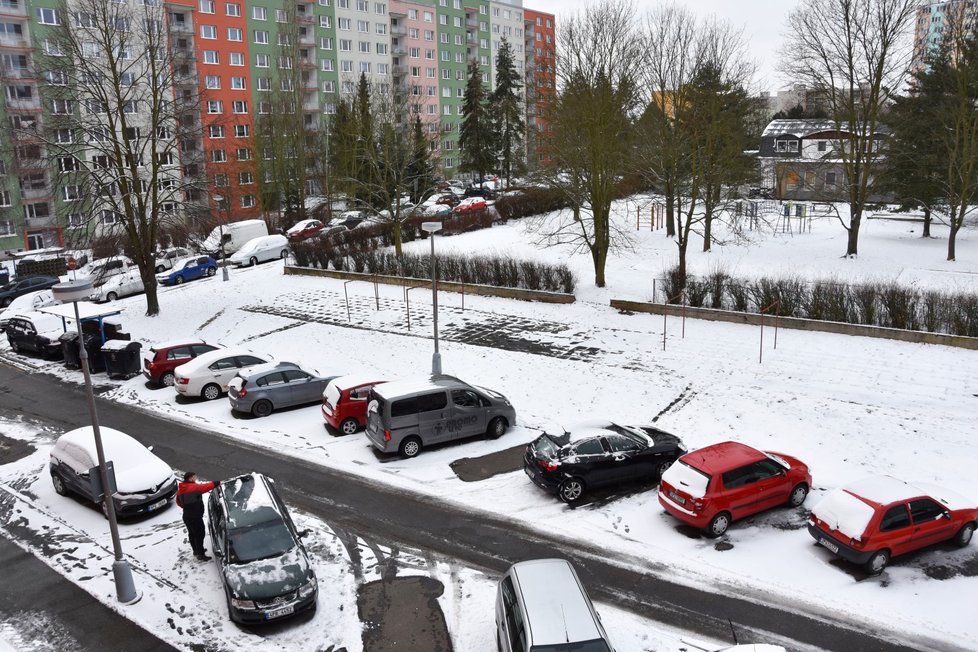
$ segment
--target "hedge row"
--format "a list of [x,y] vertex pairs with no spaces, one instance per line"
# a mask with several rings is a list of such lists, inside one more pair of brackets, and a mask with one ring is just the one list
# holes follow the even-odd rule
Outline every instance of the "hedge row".
[[875,282],[856,285],[830,280],[807,281],[799,277],[761,278],[754,280],[733,279],[723,271],[715,271],[704,277],[688,277],[684,293],[679,289],[677,271],[673,268],[664,279],[661,297],[677,303],[684,298],[688,305],[755,313],[762,312],[818,320],[978,337],[978,295],[938,290],[922,290],[890,282]]
[[[474,256],[463,256],[451,254],[438,254],[437,259],[437,278],[442,281],[573,294],[576,284],[574,276],[566,265],[550,265],[504,257]],[[309,255],[301,247],[292,251],[298,266],[311,267],[410,278],[431,279],[431,256],[404,253],[400,259],[393,252],[372,250],[352,251],[346,254],[335,252],[331,255],[324,255],[320,249],[316,255]]]

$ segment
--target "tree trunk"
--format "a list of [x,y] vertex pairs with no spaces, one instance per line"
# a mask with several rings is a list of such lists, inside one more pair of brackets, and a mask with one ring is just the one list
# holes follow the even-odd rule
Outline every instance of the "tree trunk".
[[931,210],[928,206],[924,206],[924,223],[922,237],[927,238],[931,237],[930,231],[931,223]]
[[675,207],[674,198],[672,190],[672,185],[667,183],[666,188],[666,233],[667,237],[675,237],[676,233],[675,220]]
[[711,251],[712,235],[712,223],[713,219],[712,210],[708,209],[705,216],[704,223],[703,246],[703,252],[707,252]]
[[595,273],[595,285],[602,288],[605,287],[605,268],[607,257],[607,249],[596,244],[591,247],[591,251]]
[[858,254],[858,238],[861,219],[861,215],[853,215],[850,220],[850,225],[848,237],[846,256],[854,256]]
[[144,290],[146,298],[146,316],[155,316],[160,313],[160,309],[158,297],[158,287],[155,276],[155,270],[150,267],[148,271],[140,270],[140,276],[144,286]]
[[401,225],[399,221],[396,221],[393,226],[393,233],[396,257],[399,259],[402,257],[402,238]]
[[960,223],[956,218],[952,216],[948,241],[948,246],[947,261],[955,261],[956,235],[960,227]]
[[684,237],[678,246],[679,256],[676,279],[677,285],[675,296],[667,298],[669,303],[680,303],[682,293],[685,289],[687,282],[687,266],[686,257],[688,241]]

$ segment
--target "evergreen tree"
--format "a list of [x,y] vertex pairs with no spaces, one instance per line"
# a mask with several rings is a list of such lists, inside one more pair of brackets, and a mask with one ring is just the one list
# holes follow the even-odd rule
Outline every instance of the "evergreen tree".
[[469,64],[469,75],[463,102],[463,119],[460,126],[459,143],[461,161],[460,168],[461,172],[475,172],[482,178],[487,171],[491,170],[495,162],[494,151],[494,141],[491,116],[489,114],[486,89],[483,84],[482,71],[477,61],[473,59]]
[[412,130],[411,147],[411,158],[408,168],[407,177],[412,204],[420,204],[427,190],[435,186],[435,168],[431,160],[430,140],[426,137],[420,117],[416,117]]
[[515,65],[512,47],[504,37],[496,59],[496,86],[491,98],[492,119],[497,143],[496,147],[502,167],[501,172],[505,178],[507,188],[513,173],[521,173],[525,167],[523,157],[523,147],[525,132],[524,105],[519,92],[522,87],[521,79]]

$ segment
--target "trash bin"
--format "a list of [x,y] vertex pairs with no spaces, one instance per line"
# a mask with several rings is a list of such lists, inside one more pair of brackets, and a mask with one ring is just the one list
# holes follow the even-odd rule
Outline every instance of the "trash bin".
[[117,339],[105,341],[101,348],[101,353],[104,360],[106,373],[111,378],[119,377],[127,379],[135,376],[141,373],[141,343]]
[[94,335],[84,334],[84,340],[85,346],[88,356],[90,373],[100,373],[105,371],[105,362],[101,351],[102,341],[100,335]]
[[65,367],[69,369],[79,369],[81,365],[80,360],[80,352],[78,344],[78,333],[75,331],[67,331],[58,338],[61,345]]

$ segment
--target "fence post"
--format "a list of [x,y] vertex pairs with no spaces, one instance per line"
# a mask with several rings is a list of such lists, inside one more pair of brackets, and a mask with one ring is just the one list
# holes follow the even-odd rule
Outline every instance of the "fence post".
[[348,316],[348,323],[352,322],[351,321],[351,315],[349,303],[348,292],[347,286],[351,281],[344,281],[343,285],[344,289],[344,293],[345,299],[346,309]]
[[375,274],[374,276],[373,282],[375,293],[375,297],[376,309],[379,313],[379,284]]

